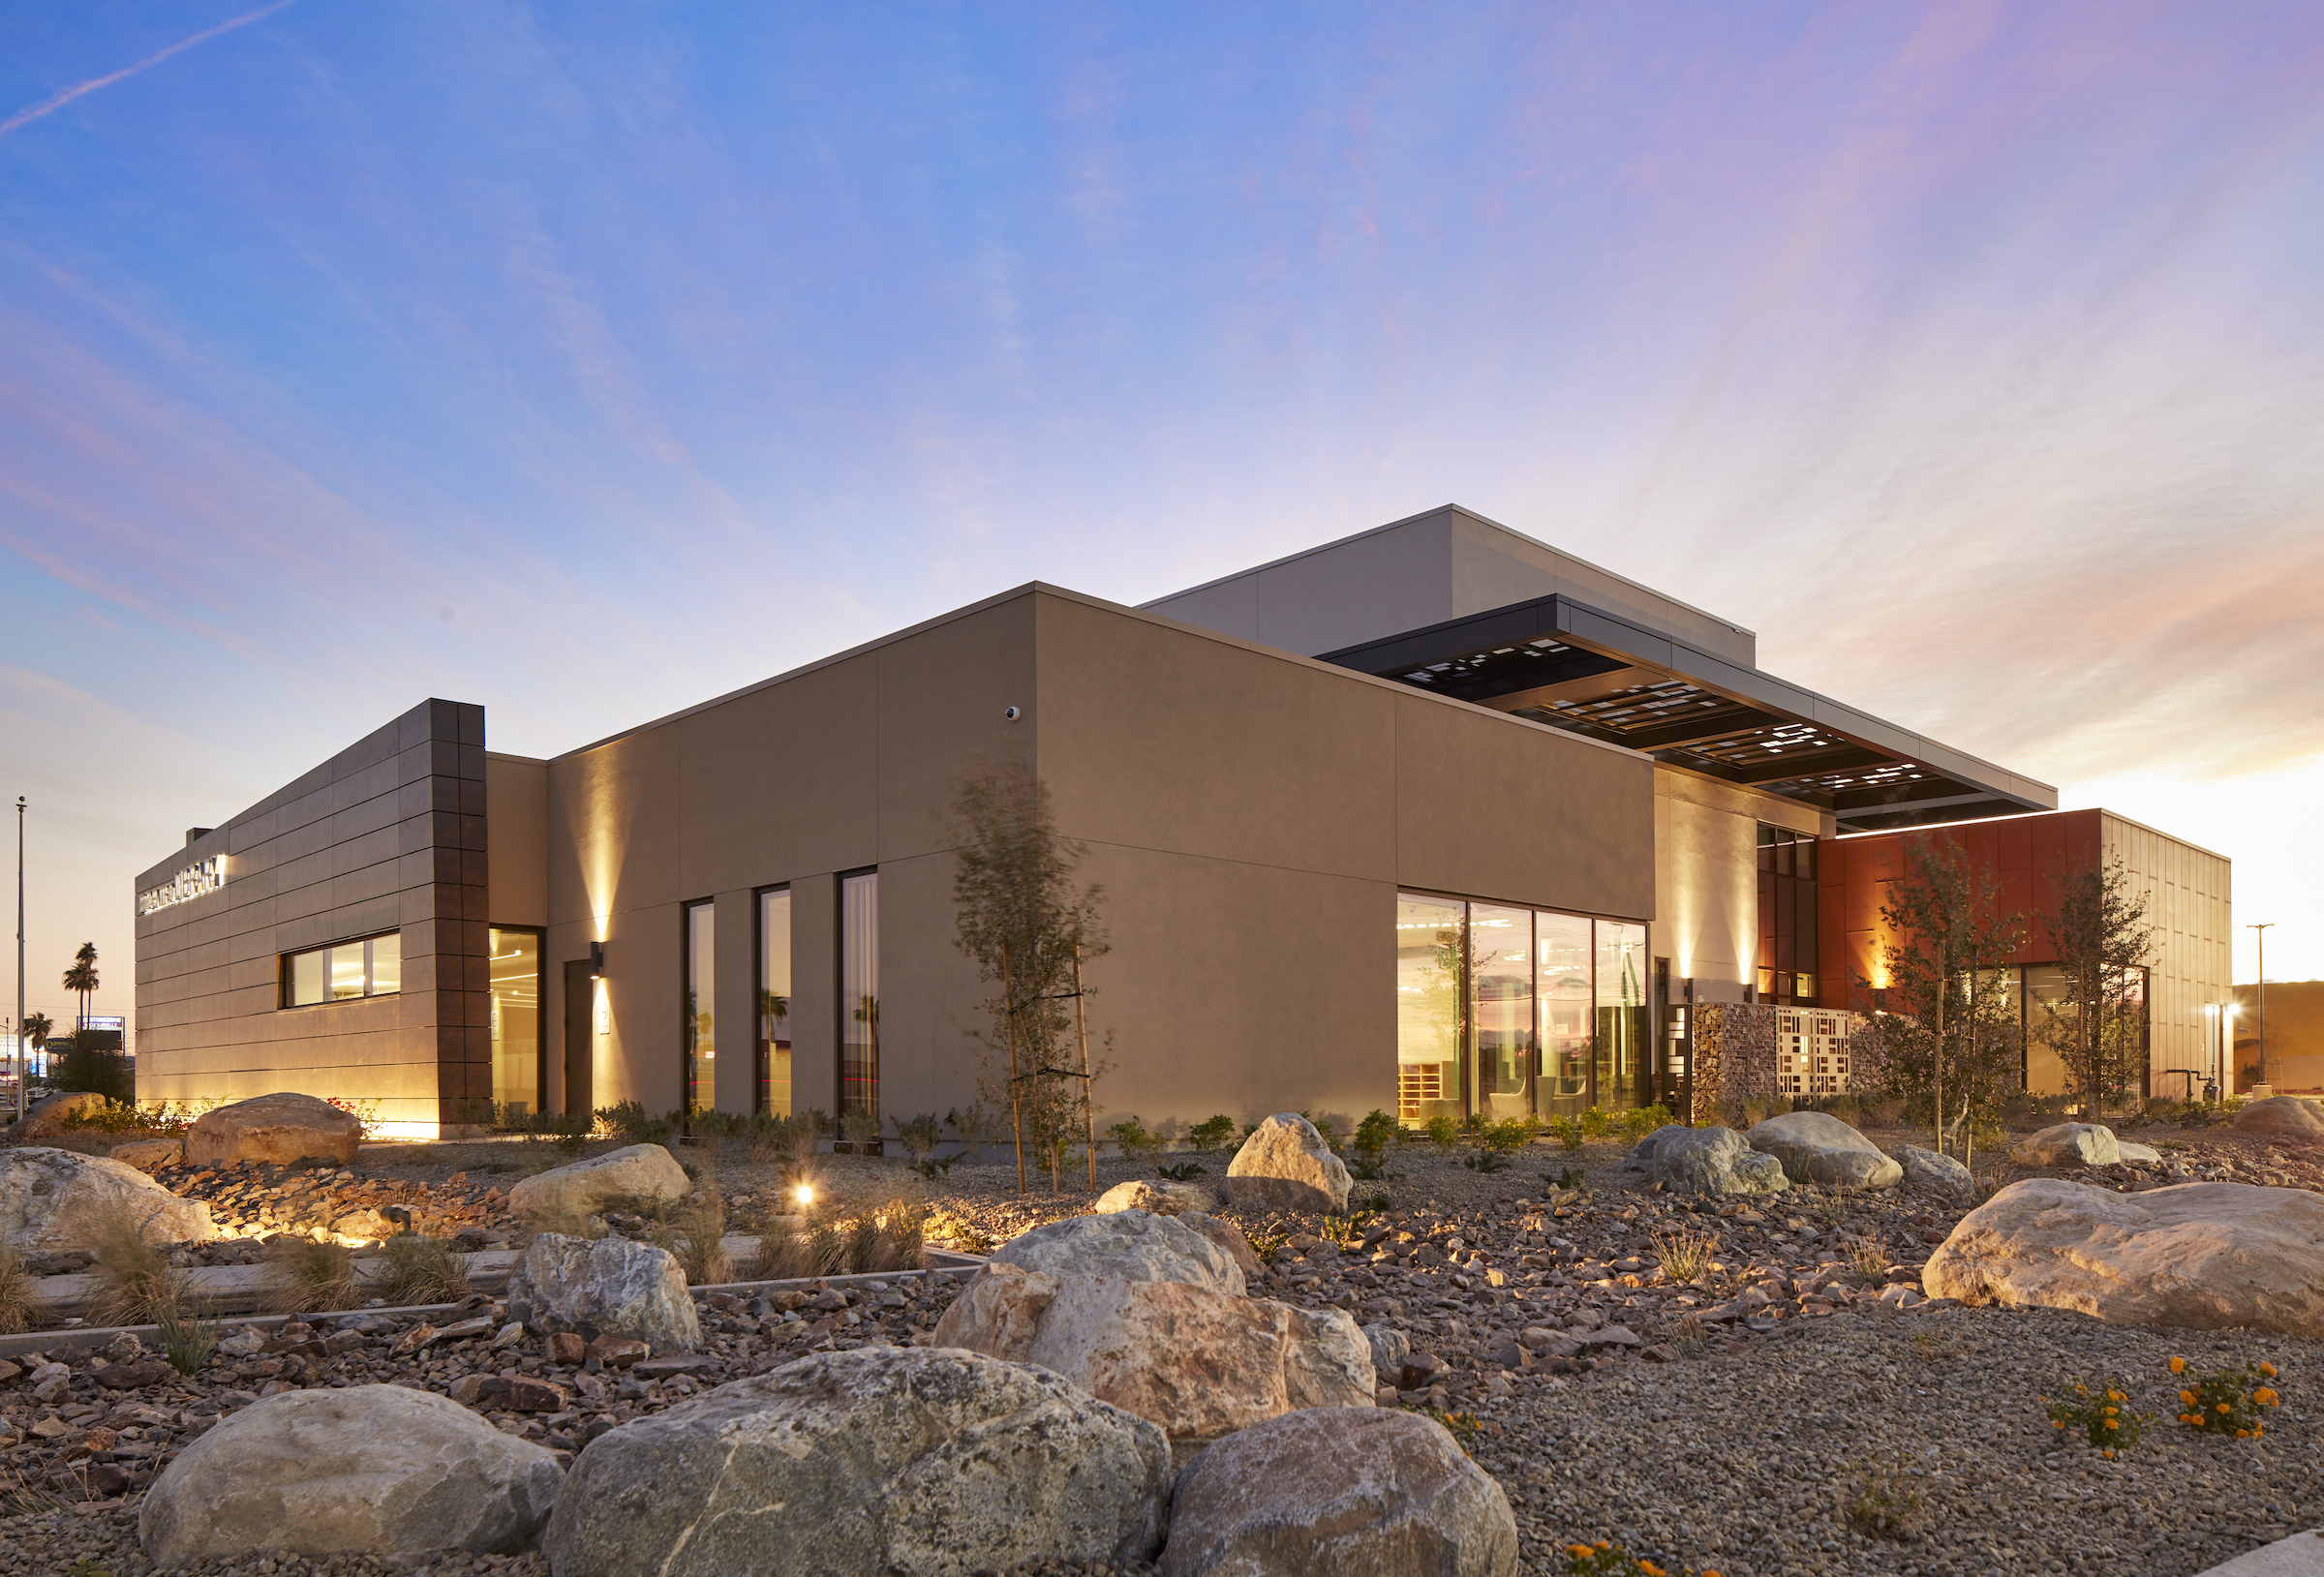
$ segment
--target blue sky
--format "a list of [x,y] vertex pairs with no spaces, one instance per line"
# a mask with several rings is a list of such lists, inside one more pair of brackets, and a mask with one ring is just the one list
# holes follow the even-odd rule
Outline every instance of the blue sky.
[[1451,500],[1758,629],[1765,667],[2238,858],[2238,921],[2271,919],[2270,978],[2324,976],[2313,804],[2324,799],[2324,12],[2303,3],[916,6],[92,3],[0,10],[0,766],[34,804],[34,1000],[86,935],[129,981],[129,876],[427,693],[486,702],[496,747],[545,755],[1035,577],[1130,603]]

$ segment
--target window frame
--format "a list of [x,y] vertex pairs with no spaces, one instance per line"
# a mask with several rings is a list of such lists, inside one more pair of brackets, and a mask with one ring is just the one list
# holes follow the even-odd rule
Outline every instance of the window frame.
[[[535,939],[535,1001],[534,1010],[535,1049],[535,1115],[545,1108],[549,1063],[546,1010],[548,968],[548,939],[546,926],[498,924],[487,922],[487,949],[489,961],[490,937],[493,932],[528,934]],[[487,995],[491,991],[488,960],[487,969]]]
[[[401,925],[277,954],[278,973],[277,1012],[341,1006],[401,994],[404,959],[400,945]],[[327,985],[327,955],[335,949],[359,944],[364,947],[364,991],[357,995],[342,997],[326,996],[312,1002],[301,1003],[292,1000],[294,960],[318,955],[324,955]],[[372,945],[382,939],[392,936],[399,940],[397,985],[393,990],[378,991],[371,988],[375,971]]]

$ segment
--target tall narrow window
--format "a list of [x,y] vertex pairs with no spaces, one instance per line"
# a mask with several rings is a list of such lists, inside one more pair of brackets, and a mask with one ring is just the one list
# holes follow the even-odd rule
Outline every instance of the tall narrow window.
[[792,1112],[791,891],[786,887],[759,894],[756,1016],[758,1029],[755,1109],[764,1115],[788,1116]]
[[841,1097],[842,1112],[861,1111],[879,1116],[878,1024],[878,927],[877,872],[867,872],[841,878]]
[[1460,1117],[1466,1107],[1460,1081],[1464,1046],[1465,905],[1457,901],[1399,894],[1396,909],[1396,1001],[1399,1121],[1423,1122],[1439,1114]]
[[1590,1062],[1595,1032],[1592,965],[1592,922],[1587,918],[1541,911],[1535,915],[1537,980],[1536,991],[1541,1016],[1542,1080],[1538,1095],[1541,1115],[1576,1115],[1590,1105]]
[[488,931],[490,1029],[492,1057],[492,1099],[501,1109],[502,1120],[526,1116],[538,1109],[541,1045],[541,941],[539,932],[529,928],[491,927]]
[[685,1109],[689,1113],[705,1109],[704,1095],[716,1104],[715,946],[715,903],[706,900],[687,905],[685,917],[686,958],[684,1041],[686,1059],[684,1074]]
[[1650,1079],[1650,1009],[1645,925],[1602,919],[1596,923],[1596,990],[1598,1016],[1595,1097],[1598,1104],[1612,1110],[1645,1106]]
[[1817,841],[1814,835],[1762,824],[1758,825],[1758,941],[1755,986],[1758,1001],[1812,1006],[1818,1001],[1818,910]]
[[1533,1077],[1536,1057],[1532,914],[1528,909],[1474,903],[1470,905],[1470,1014],[1476,1063],[1477,1111],[1494,1120],[1533,1113]]

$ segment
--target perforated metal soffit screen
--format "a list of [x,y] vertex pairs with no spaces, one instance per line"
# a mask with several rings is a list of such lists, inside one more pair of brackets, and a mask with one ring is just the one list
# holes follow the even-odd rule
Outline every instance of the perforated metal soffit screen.
[[[1683,672],[1687,650],[1646,635],[1647,656],[1602,638],[1624,622],[1560,597],[1549,597],[1322,655],[1324,660],[1641,751],[1659,761],[1832,811],[1845,832],[1899,827],[2048,808],[1987,784],[1965,779],[1739,692],[1750,687],[1779,687],[1765,677],[1735,669],[1736,683],[1718,686]],[[1561,624],[1591,624],[1593,639],[1579,639]]]

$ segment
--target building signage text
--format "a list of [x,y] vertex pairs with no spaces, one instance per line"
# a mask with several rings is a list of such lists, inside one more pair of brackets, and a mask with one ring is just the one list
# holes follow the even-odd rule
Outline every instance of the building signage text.
[[225,855],[214,855],[182,869],[168,883],[139,892],[137,895],[137,909],[140,917],[223,888],[225,881]]

